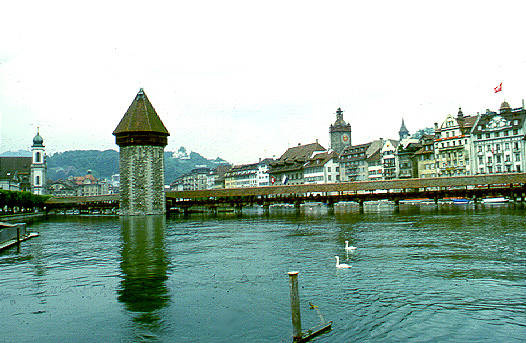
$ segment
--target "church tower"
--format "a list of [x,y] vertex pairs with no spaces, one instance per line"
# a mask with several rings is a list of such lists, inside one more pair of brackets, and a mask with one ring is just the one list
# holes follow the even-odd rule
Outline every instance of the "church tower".
[[346,147],[351,146],[351,125],[347,123],[343,120],[343,111],[339,107],[336,112],[336,119],[335,123],[330,125],[330,133],[331,147],[336,153],[341,154]]
[[410,134],[408,130],[405,125],[404,120],[402,117],[402,123],[399,132],[399,140],[401,141],[406,138],[410,136]]
[[31,187],[31,193],[41,195],[45,194],[46,180],[46,174],[47,168],[45,156],[45,147],[43,144],[43,138],[39,135],[39,131],[37,127],[37,133],[33,140],[33,144],[31,148],[32,156],[32,161],[30,169]]
[[144,92],[142,87],[113,133],[116,137],[116,143],[120,148],[119,162],[120,172],[120,215],[153,215],[166,213],[164,186],[164,148],[167,144],[168,131],[164,125]]

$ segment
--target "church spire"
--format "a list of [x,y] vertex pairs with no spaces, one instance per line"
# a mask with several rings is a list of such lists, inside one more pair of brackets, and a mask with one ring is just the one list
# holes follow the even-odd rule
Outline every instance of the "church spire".
[[403,139],[409,137],[409,132],[405,125],[404,119],[402,117],[402,123],[399,132],[399,137],[401,141]]

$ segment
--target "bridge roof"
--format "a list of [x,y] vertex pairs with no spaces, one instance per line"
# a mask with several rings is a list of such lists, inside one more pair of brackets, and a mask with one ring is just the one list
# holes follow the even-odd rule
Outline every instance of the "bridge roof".
[[141,88],[130,106],[113,133],[113,135],[117,135],[125,133],[136,132],[157,133],[166,136],[170,135],[168,131],[157,114],[153,106],[147,97],[142,88]]

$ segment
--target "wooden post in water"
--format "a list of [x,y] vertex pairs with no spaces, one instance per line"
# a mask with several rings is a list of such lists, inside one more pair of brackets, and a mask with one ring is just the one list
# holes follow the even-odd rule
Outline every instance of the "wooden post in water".
[[293,342],[300,342],[302,337],[301,326],[300,305],[298,287],[298,271],[293,271],[288,273],[289,277],[290,298],[292,319],[293,333]]

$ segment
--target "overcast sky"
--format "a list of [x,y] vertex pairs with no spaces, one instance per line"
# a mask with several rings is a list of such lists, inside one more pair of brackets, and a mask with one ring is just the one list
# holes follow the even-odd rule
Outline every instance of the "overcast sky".
[[[250,163],[266,157],[279,156],[290,146],[318,141],[329,148],[329,125],[336,119],[335,112],[339,106],[344,110],[344,119],[352,125],[352,144],[360,144],[379,138],[397,138],[402,118],[411,133],[442,121],[448,113],[456,114],[460,105],[465,115],[497,109],[505,98],[512,107],[519,107],[526,93],[525,1],[299,1],[83,1],[19,1],[4,1],[1,7],[0,38],[0,151],[29,149],[38,126],[48,153],[77,149],[118,149],[112,133],[139,90],[143,88],[170,133],[166,150],[174,151],[183,146],[208,158],[221,157],[233,163]],[[495,94],[492,89],[503,81],[503,92]]]

